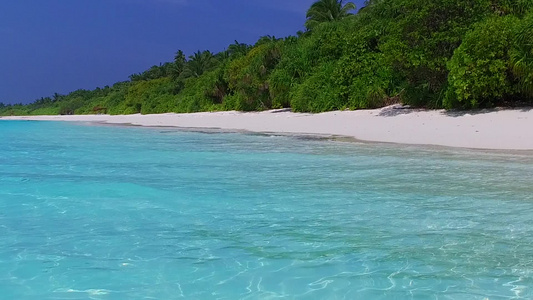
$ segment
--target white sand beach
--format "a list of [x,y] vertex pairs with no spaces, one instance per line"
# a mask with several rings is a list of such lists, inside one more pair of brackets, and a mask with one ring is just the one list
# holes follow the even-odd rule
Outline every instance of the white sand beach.
[[502,109],[483,111],[452,112],[441,110],[422,110],[388,107],[384,109],[352,111],[338,111],[316,114],[293,113],[285,110],[274,110],[262,112],[206,112],[189,114],[125,115],[112,116],[106,115],[40,116],[1,117],[4,120],[30,120],[53,121],[92,122],[107,124],[128,124],[142,126],[158,126],[203,129],[218,129],[232,131],[247,131],[265,133],[303,134],[345,136],[363,141],[445,146],[478,149],[513,150],[533,150],[533,108],[523,109]]

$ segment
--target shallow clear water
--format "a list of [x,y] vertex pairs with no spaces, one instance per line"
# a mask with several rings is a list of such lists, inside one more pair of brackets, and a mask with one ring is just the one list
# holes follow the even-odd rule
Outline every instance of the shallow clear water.
[[362,144],[255,135],[194,133],[163,129],[84,126],[61,123],[2,121],[0,125],[0,296],[6,299],[247,299],[533,299],[533,156],[530,152],[512,154],[374,144]]

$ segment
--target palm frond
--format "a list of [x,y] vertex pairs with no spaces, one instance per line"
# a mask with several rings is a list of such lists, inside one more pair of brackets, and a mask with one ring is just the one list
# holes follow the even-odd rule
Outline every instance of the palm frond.
[[337,21],[342,19],[353,14],[352,11],[356,10],[356,6],[353,2],[343,3],[343,0],[320,0],[313,3],[307,12],[306,16],[307,20],[305,24],[306,28],[310,30],[315,27],[321,23],[328,22]]

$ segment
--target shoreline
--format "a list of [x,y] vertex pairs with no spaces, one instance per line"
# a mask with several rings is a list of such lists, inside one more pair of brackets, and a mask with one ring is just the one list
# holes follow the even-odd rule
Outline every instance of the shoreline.
[[391,106],[380,109],[349,111],[335,111],[317,114],[295,113],[285,110],[273,110],[261,112],[239,112],[233,111],[181,114],[169,113],[154,115],[80,115],[58,116],[24,116],[0,117],[0,120],[63,121],[70,122],[81,122],[108,125],[125,125],[149,127],[164,127],[191,130],[204,130],[292,135],[304,135],[324,137],[336,137],[351,138],[357,141],[417,145],[439,146],[485,150],[533,150],[533,108],[483,110],[459,112],[440,110],[407,109]]

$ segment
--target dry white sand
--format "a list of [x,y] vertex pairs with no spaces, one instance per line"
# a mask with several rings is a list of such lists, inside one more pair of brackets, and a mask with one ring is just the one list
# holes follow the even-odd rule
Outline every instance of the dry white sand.
[[242,131],[296,134],[329,135],[347,136],[363,141],[400,143],[405,144],[435,145],[478,149],[533,150],[533,109],[518,109],[464,112],[449,112],[442,110],[417,110],[388,107],[383,109],[354,111],[339,111],[316,114],[291,113],[285,110],[247,113],[237,112],[209,112],[188,114],[128,115],[111,116],[107,115],[51,116],[15,117],[2,117],[6,120],[27,120],[93,122],[108,124],[128,124],[144,126],[158,126],[203,129],[219,129],[233,131]]

